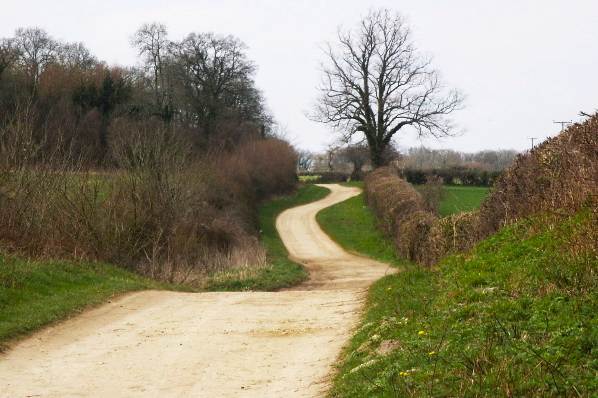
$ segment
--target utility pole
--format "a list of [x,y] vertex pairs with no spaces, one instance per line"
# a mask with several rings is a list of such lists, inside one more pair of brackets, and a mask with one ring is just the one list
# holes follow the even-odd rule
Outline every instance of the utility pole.
[[539,137],[528,137],[529,140],[531,140],[531,149],[535,148],[534,147],[534,140],[539,139]]
[[554,124],[560,124],[561,126],[561,131],[564,130],[567,125],[573,124],[573,122],[571,121],[553,121]]

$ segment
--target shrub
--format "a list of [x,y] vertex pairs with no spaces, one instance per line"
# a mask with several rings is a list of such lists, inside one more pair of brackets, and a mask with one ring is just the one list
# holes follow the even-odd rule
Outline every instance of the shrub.
[[[291,190],[296,183],[294,150],[284,141],[273,139],[248,141],[229,151],[221,151],[204,157],[192,156],[190,140],[183,133],[160,121],[150,119],[142,121],[117,120],[110,127],[110,160],[116,169],[96,172],[73,166],[65,167],[55,162],[42,161],[36,154],[15,160],[6,156],[0,167],[0,242],[4,247],[35,256],[47,255],[109,261],[157,278],[173,281],[198,281],[205,274],[233,267],[260,266],[265,264],[265,252],[257,240],[256,211],[258,201]],[[26,136],[22,130],[26,123],[10,125],[0,131],[0,155],[19,152],[7,137]]]
[[445,193],[444,191],[442,179],[437,176],[433,175],[427,177],[426,182],[423,186],[420,187],[419,192],[424,200],[426,206],[429,211],[436,213],[442,199]]
[[481,233],[486,236],[498,230],[501,226],[538,212],[556,212],[564,214],[571,214],[579,209],[585,204],[596,206],[598,194],[598,114],[581,124],[575,124],[559,135],[544,142],[528,153],[519,156],[512,167],[507,170],[497,181],[491,194],[481,206]]

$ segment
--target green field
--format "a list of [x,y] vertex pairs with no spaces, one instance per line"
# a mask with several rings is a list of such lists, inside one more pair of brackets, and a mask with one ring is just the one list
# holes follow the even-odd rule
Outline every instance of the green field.
[[[444,193],[439,205],[438,211],[441,216],[445,216],[461,212],[470,211],[478,208],[482,202],[488,195],[491,189],[487,187],[455,186],[443,186]],[[341,185],[355,186],[363,189],[363,182],[358,181],[348,183],[344,183]],[[417,184],[414,188],[418,189]]]
[[455,186],[444,186],[444,194],[438,209],[440,215],[445,216],[461,212],[470,211],[478,208],[489,192],[491,188],[483,187]]
[[[565,220],[550,222],[544,218],[527,221],[505,228],[496,235],[482,242],[470,253],[446,258],[435,271],[403,263],[388,250],[392,243],[377,233],[371,214],[361,199],[355,198],[322,211],[318,217],[324,230],[342,245],[350,250],[401,265],[402,273],[383,278],[370,288],[363,320],[343,355],[331,395],[340,397],[455,396],[489,397],[502,396],[591,396],[598,389],[596,352],[598,344],[596,254],[586,249],[568,250],[584,239],[593,226],[591,215],[587,210]],[[372,242],[373,237],[380,241],[378,247]]]

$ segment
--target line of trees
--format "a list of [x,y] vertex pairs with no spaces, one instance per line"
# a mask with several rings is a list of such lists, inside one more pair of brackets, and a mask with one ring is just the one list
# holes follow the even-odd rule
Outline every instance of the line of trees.
[[179,41],[170,40],[165,25],[154,23],[143,25],[130,40],[142,60],[137,67],[110,66],[99,60],[81,43],[70,43],[57,40],[40,28],[17,29],[13,37],[0,39],[0,124],[10,123],[17,114],[27,113],[27,119],[33,123],[33,140],[40,152],[67,155],[74,159],[84,158],[97,166],[109,164],[110,129],[116,119],[141,120],[153,119],[160,123],[177,126],[179,130],[190,137],[196,151],[205,151],[212,148],[226,149],[241,142],[246,138],[263,136],[269,132],[272,125],[272,118],[266,109],[264,100],[253,79],[256,67],[247,57],[245,45],[238,38],[207,33],[192,33]]
[[456,167],[460,167],[485,170],[486,171],[501,171],[511,166],[518,154],[516,150],[486,150],[470,153],[447,149],[441,149],[437,150],[424,147],[414,147],[409,149],[402,157],[402,167],[417,170],[444,169]]

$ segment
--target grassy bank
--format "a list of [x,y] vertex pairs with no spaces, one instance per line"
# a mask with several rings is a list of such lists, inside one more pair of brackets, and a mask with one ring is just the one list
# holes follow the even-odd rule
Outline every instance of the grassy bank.
[[[591,396],[598,387],[594,376],[598,368],[596,360],[598,310],[597,301],[596,254],[587,243],[597,221],[586,211],[564,220],[558,221],[537,218],[505,228],[496,235],[482,242],[470,253],[446,258],[436,271],[407,265],[402,273],[382,278],[370,290],[363,321],[344,353],[332,392],[332,396],[389,396]],[[372,216],[359,199],[355,198],[320,213],[319,219],[324,229],[347,248],[380,259],[394,261],[385,248],[390,243],[380,238],[381,248],[359,242],[358,236],[376,236]],[[342,216],[346,214],[358,220],[354,223]]]
[[259,216],[260,220],[261,234],[260,238],[267,251],[268,261],[268,266],[258,270],[256,274],[245,278],[238,278],[234,273],[226,277],[213,280],[208,284],[208,290],[223,291],[255,290],[266,291],[271,291],[296,285],[307,279],[308,275],[306,270],[300,265],[295,263],[288,259],[288,254],[277,232],[275,225],[278,214],[287,209],[321,199],[328,194],[330,190],[311,184],[300,185],[295,194],[283,197],[264,203],[260,208]]
[[63,261],[31,261],[0,255],[0,345],[10,339],[24,335],[50,323],[66,318],[88,307],[105,302],[116,295],[135,290],[150,289],[177,288],[174,286],[161,284],[139,276],[112,265],[96,263],[78,263]]
[[366,205],[364,199],[365,195],[361,194],[350,199],[327,208],[319,212],[316,217],[318,222],[327,233],[346,250],[370,257],[397,266],[406,264],[396,254],[393,242],[386,238],[376,227],[376,220],[374,215]]

